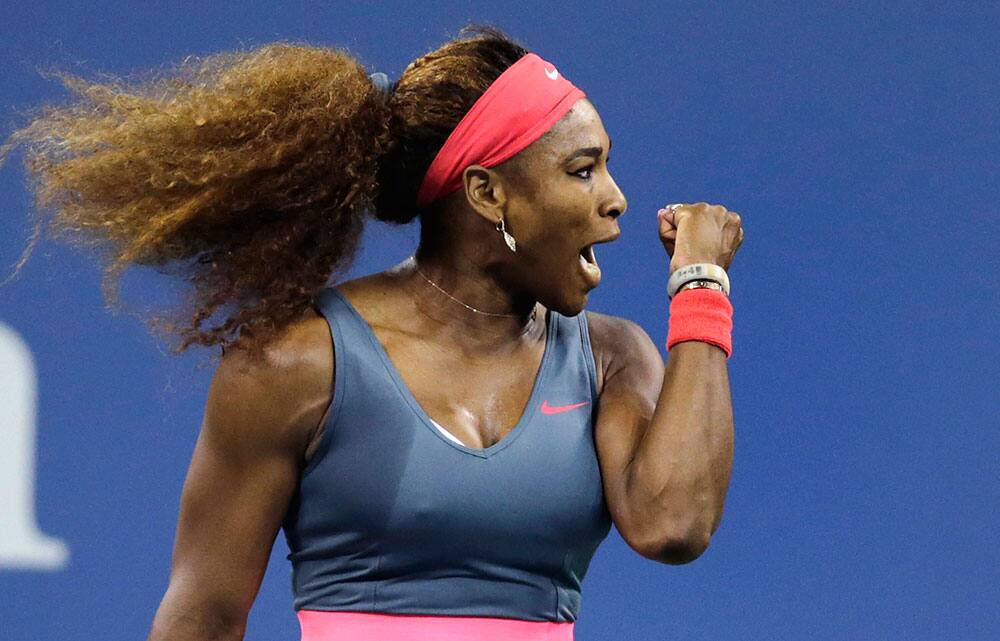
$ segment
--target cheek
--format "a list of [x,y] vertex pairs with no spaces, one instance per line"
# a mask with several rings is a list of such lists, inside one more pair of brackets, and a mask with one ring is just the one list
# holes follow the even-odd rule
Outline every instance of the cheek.
[[575,291],[579,264],[579,251],[584,242],[584,233],[574,227],[571,219],[553,219],[541,229],[533,240],[530,251],[526,251],[521,264],[537,285],[542,286],[544,293],[538,292],[546,305],[557,305],[564,308],[566,301],[562,299],[568,293],[567,286]]
[[589,201],[580,193],[575,193],[570,190],[562,190],[557,193],[551,193],[546,197],[536,200],[532,209],[529,233],[532,238],[550,245],[581,245],[587,236]]
[[546,272],[564,272],[571,267],[581,247],[593,234],[588,231],[591,203],[590,197],[583,182],[574,183],[572,177],[547,175],[544,181],[537,181],[534,189],[526,190],[519,194],[509,215],[520,224],[512,232],[519,244],[518,254],[524,249],[519,261],[524,268],[532,270],[542,269]]
[[567,256],[572,250],[572,246],[576,243],[573,239],[575,234],[571,228],[563,221],[550,217],[533,230],[530,247],[532,256],[532,262],[550,264],[565,262]]

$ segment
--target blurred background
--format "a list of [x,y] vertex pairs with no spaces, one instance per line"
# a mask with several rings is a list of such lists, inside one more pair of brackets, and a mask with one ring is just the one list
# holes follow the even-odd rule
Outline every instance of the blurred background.
[[[731,268],[735,351],[729,363],[736,423],[735,463],[724,518],[705,555],[687,566],[658,565],[631,552],[614,529],[599,549],[584,582],[577,640],[1000,639],[1000,447],[1000,305],[1000,125],[1000,5],[993,2],[511,3],[147,2],[7,2],[0,25],[0,135],[27,123],[19,114],[40,103],[64,101],[68,92],[36,69],[54,67],[93,79],[161,67],[186,58],[285,40],[349,49],[370,69],[397,78],[409,61],[449,40],[468,22],[493,23],[548,60],[590,96],[615,143],[611,169],[630,202],[619,242],[598,248],[605,279],[590,298],[590,309],[635,319],[662,348],[666,336],[668,259],[656,236],[656,209],[670,202],[711,202],[741,213],[747,237]],[[199,367],[207,352],[170,356],[135,317],[105,310],[96,263],[77,251],[45,241],[14,282],[0,289],[0,640],[144,639],[167,582],[180,490],[199,427],[212,368]],[[250,641],[298,639],[284,539],[279,536],[245,636]],[[29,237],[31,202],[19,153],[0,170],[0,264],[5,278]],[[370,224],[351,276],[383,270],[412,253],[418,228]],[[135,270],[125,280],[124,294],[136,307],[162,296],[171,285],[156,274]]]

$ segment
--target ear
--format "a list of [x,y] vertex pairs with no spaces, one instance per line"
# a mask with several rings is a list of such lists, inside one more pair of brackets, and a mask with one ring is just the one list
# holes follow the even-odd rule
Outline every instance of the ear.
[[468,203],[475,212],[494,225],[504,216],[508,202],[508,190],[500,173],[494,170],[477,165],[471,165],[463,171],[463,180],[465,195]]

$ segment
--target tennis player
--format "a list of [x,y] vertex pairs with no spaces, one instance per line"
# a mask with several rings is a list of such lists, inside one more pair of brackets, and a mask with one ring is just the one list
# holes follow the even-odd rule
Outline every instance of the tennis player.
[[[581,583],[594,553],[614,523],[628,545],[647,560],[684,564],[702,555],[720,522],[732,465],[733,423],[727,361],[732,351],[728,269],[744,237],[739,214],[708,203],[674,204],[657,212],[658,232],[669,261],[641,269],[669,271],[668,292],[646,294],[669,302],[668,365],[644,330],[624,318],[585,311],[589,293],[602,280],[595,247],[617,239],[627,204],[608,167],[612,142],[593,103],[554,65],[490,27],[474,27],[410,64],[396,81],[369,72],[347,51],[283,43],[181,63],[170,76],[129,85],[64,78],[81,100],[43,113],[7,144],[25,143],[37,193],[38,224],[104,251],[109,298],[123,269],[141,264],[180,276],[191,287],[188,301],[153,326],[172,330],[179,351],[194,345],[223,347],[182,496],[170,580],[148,636],[152,641],[241,640],[276,536],[282,529],[290,551],[294,602],[305,641],[571,641],[581,605]],[[420,243],[413,256],[386,271],[331,285],[351,261],[366,215],[401,224],[420,219]]]

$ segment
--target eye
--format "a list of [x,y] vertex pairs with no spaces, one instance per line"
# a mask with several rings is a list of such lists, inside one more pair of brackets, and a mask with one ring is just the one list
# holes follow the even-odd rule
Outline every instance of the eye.
[[[592,172],[595,166],[591,165],[592,166],[585,167],[571,173],[573,175],[577,176],[582,179],[589,180],[592,176]],[[587,175],[581,175],[581,172],[587,172]]]

